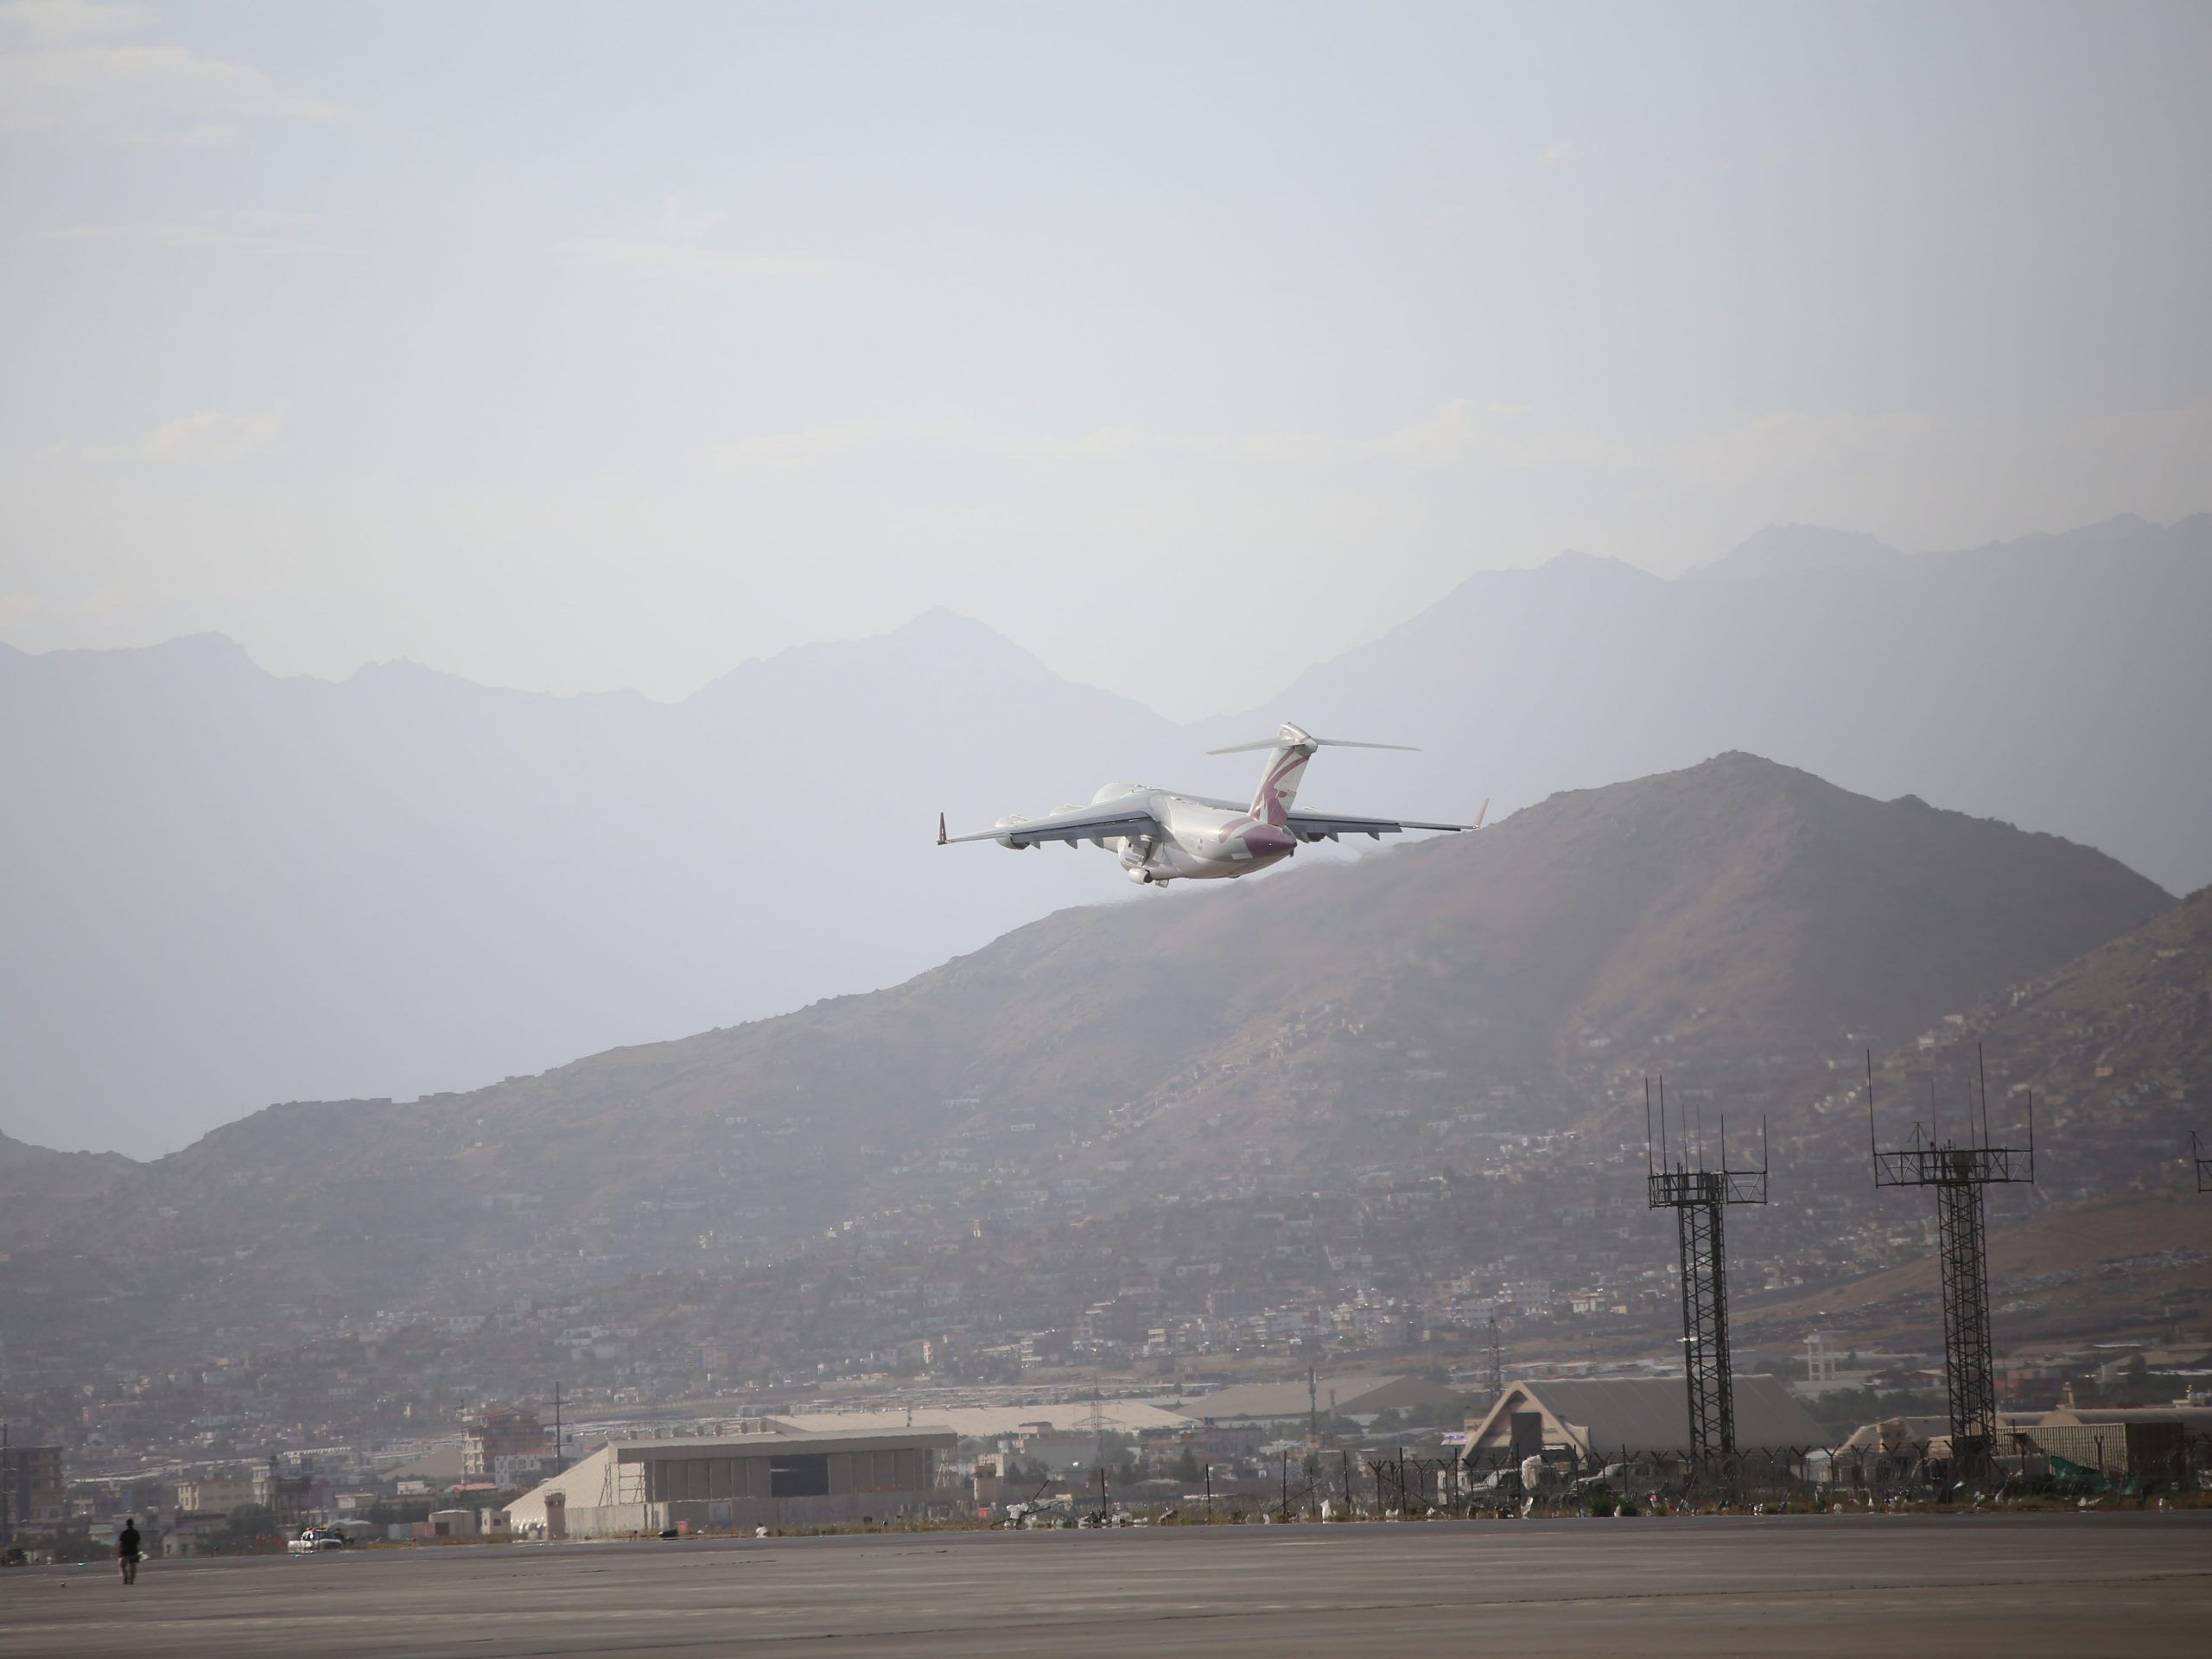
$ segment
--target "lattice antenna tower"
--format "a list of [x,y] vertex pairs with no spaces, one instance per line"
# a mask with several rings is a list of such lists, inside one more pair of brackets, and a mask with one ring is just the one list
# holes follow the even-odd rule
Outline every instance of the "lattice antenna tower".
[[2025,1147],[1993,1145],[1989,1126],[1986,1069],[1979,1045],[1974,1077],[1969,1079],[1963,1137],[1944,1141],[1932,1112],[1928,1126],[1917,1125],[1904,1147],[1882,1151],[1875,1128],[1873,1071],[1870,1049],[1866,1057],[1870,1144],[1876,1186],[1933,1186],[1937,1197],[1948,1413],[1954,1466],[1973,1469],[1986,1462],[1996,1433],[1996,1395],[1987,1278],[1985,1188],[1992,1185],[2035,1182],[2033,1096],[2027,1096]]
[[1761,1116],[1761,1162],[1756,1169],[1729,1166],[1725,1118],[1721,1121],[1717,1166],[1709,1165],[1700,1111],[1669,1128],[1663,1077],[1657,1080],[1656,1119],[1652,1078],[1645,1079],[1647,1117],[1647,1195],[1649,1208],[1676,1211],[1680,1241],[1685,1373],[1692,1457],[1701,1465],[1733,1455],[1736,1448],[1725,1256],[1724,1212],[1728,1205],[1768,1202],[1767,1128]]
[[1486,1382],[1491,1404],[1495,1405],[1503,1394],[1502,1345],[1495,1310],[1488,1316],[1486,1326],[1487,1363]]
[[2196,1132],[2191,1131],[2189,1139],[2190,1156],[2193,1164],[2197,1192],[2201,1194],[2212,1191],[2212,1157],[2204,1154]]

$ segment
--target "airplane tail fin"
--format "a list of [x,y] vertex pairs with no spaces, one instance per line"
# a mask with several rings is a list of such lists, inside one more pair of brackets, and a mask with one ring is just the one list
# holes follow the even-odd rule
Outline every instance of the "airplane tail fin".
[[1319,738],[1286,721],[1274,738],[1233,745],[1207,752],[1214,755],[1268,750],[1268,758],[1250,808],[1255,816],[1276,827],[1283,826],[1294,801],[1306,764],[1319,747],[1344,747],[1417,752],[1409,746]]

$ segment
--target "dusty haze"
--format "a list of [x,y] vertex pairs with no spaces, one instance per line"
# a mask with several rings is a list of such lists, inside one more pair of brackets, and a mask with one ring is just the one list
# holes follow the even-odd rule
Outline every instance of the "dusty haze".
[[1748,750],[1883,800],[1905,795],[2088,844],[2177,894],[2212,880],[2211,700],[2212,254],[2212,14],[2194,6],[1117,8],[112,5],[0,3],[0,294],[11,346],[0,415],[0,1133],[152,1154],[276,1099],[445,1090],[895,982],[1063,905],[1128,898],[1103,858],[929,846],[938,810],[972,828],[1130,777],[1236,795],[1253,767],[1198,754],[1294,719],[1321,733],[1423,745],[1421,756],[1324,755],[1314,804],[1455,819]]
[[1567,546],[1673,574],[1777,521],[1827,524],[1926,551],[2137,514],[2166,523],[2207,505],[2211,14],[2201,6],[1478,7],[563,6],[114,6],[20,1],[0,8],[0,302],[10,321],[10,393],[0,400],[0,638],[31,651],[223,632],[271,671],[335,677],[398,656],[493,685],[685,696],[749,656],[886,631],[938,604],[991,624],[1058,671],[1180,717],[1242,709],[1301,665],[1369,640],[1483,569],[1531,564]]

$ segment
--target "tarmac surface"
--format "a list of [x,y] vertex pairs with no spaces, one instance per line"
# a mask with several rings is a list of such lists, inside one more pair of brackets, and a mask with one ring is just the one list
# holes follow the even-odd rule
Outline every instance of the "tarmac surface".
[[110,1567],[13,1569],[0,1574],[0,1655],[111,1656],[750,1654],[1001,1656],[1372,1655],[1427,1641],[1497,1655],[1916,1656],[2204,1655],[2212,1619],[2212,1511],[1999,1516],[1830,1516],[1550,1521],[938,1534],[630,1543],[370,1548],[308,1557],[149,1562],[128,1590]]

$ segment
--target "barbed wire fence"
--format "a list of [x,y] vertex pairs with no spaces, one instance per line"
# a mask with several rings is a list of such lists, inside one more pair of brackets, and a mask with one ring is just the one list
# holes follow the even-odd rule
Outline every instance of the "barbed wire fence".
[[[1533,1487],[1522,1478],[1523,1461],[1501,1451],[1470,1459],[1459,1484],[1437,1491],[1437,1500],[1454,1511],[1538,1505],[1581,1506],[1592,1498],[1678,1507],[1997,1501],[2040,1497],[2068,1498],[2181,1497],[2212,1493],[2212,1434],[2183,1434],[2167,1446],[2138,1446],[2116,1425],[2106,1437],[2089,1435],[2090,1454],[2078,1459],[2036,1446],[2031,1436],[2021,1437],[2014,1450],[1981,1448],[1970,1457],[1953,1458],[1945,1441],[1902,1439],[1867,1445],[1808,1445],[1742,1451],[1722,1458],[1700,1459],[1687,1449],[1659,1452],[1622,1447],[1611,1453],[1542,1459]],[[1402,1483],[1395,1490],[1402,1509],[1408,1506]]]

